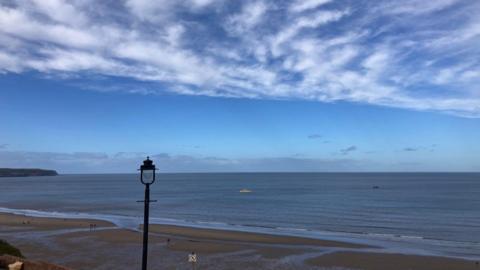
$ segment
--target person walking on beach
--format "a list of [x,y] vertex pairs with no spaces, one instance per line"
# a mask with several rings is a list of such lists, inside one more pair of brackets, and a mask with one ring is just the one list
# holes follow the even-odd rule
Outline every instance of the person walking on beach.
[[197,261],[197,255],[192,250],[191,254],[188,255],[188,262],[191,263],[192,267],[192,270],[195,270],[196,265]]

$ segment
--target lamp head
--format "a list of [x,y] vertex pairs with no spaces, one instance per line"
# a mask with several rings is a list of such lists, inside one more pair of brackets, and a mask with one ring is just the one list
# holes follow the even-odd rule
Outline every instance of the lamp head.
[[148,159],[150,158],[148,156],[147,159],[143,161],[143,165],[140,166],[141,175],[140,179],[143,184],[148,185],[153,184],[153,183],[155,180],[155,174],[156,168],[152,160]]

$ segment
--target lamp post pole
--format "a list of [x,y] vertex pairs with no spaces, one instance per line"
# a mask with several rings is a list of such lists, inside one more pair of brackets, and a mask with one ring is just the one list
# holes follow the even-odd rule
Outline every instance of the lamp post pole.
[[144,215],[143,236],[143,244],[142,265],[142,270],[147,270],[147,266],[148,246],[148,236],[149,216],[149,212],[150,192],[150,184],[146,184],[145,190],[144,211]]
[[143,236],[143,241],[142,264],[142,270],[147,270],[148,245],[148,235],[149,229],[148,231],[149,221],[149,202],[156,202],[150,200],[150,185],[154,183],[155,179],[155,174],[156,168],[152,161],[147,156],[147,159],[143,161],[143,165],[140,166],[141,175],[140,177],[141,183],[145,185],[145,189],[144,208],[144,213]]

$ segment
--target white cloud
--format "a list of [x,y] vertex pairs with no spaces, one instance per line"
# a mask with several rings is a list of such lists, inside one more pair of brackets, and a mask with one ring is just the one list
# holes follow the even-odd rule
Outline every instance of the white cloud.
[[388,63],[389,55],[387,51],[383,50],[377,50],[370,55],[362,62],[362,66],[369,70],[373,70],[373,71],[377,72],[384,68],[385,68]]
[[298,18],[292,23],[287,27],[283,29],[271,38],[271,51],[274,56],[278,56],[283,53],[281,45],[287,42],[289,42],[299,34],[302,30],[315,28],[332,22],[340,20],[342,17],[348,14],[348,11],[321,11],[314,14],[307,16],[302,16]]
[[468,22],[463,28],[447,31],[442,35],[440,35],[426,43],[426,45],[435,49],[442,49],[449,48],[458,49],[458,46],[466,47],[470,44],[478,45],[480,38],[480,21],[479,19]]
[[41,12],[56,22],[60,23],[64,23],[70,25],[83,25],[87,23],[88,19],[83,12],[70,3],[63,0],[31,0],[32,4]]
[[433,12],[439,11],[449,7],[460,1],[458,0],[437,0],[433,1],[415,0],[404,0],[402,1],[393,1],[389,2],[381,7],[385,13],[392,14],[420,15]]
[[14,55],[12,55],[0,51],[0,73],[3,73],[8,71],[17,73],[23,70],[22,66],[20,58]]
[[37,42],[40,41],[56,43],[56,44],[77,47],[92,47],[96,46],[98,42],[96,37],[89,32],[73,28],[69,26],[58,24],[43,23],[38,21],[22,11],[10,8],[6,8],[0,7],[0,28],[4,33],[21,38]]
[[188,3],[189,4],[193,5],[193,7],[198,8],[203,8],[208,6],[214,3],[217,0],[189,0]]
[[175,1],[165,0],[152,1],[148,0],[127,0],[125,4],[135,16],[142,20],[146,20],[159,21],[165,19],[168,15],[170,10],[174,7]]
[[326,4],[332,2],[332,0],[297,0],[292,2],[290,6],[290,10],[293,12],[302,12],[308,10],[314,9],[321,6]]
[[166,35],[165,37],[170,46],[175,47],[180,47],[181,39],[185,31],[185,27],[179,24],[175,24],[177,25],[171,25],[166,27]]
[[[142,0],[127,0],[124,4],[91,6],[81,1],[47,0],[25,0],[0,3],[0,73],[19,72],[34,70],[50,75],[60,74],[84,76],[92,75],[96,77],[104,75],[127,77],[140,81],[158,82],[163,86],[157,88],[131,87],[126,91],[145,94],[167,91],[188,95],[283,99],[303,99],[330,102],[339,100],[421,110],[432,110],[470,117],[480,117],[480,105],[478,88],[480,64],[478,60],[480,35],[478,15],[480,4],[452,0],[424,1],[419,0],[366,2],[353,6],[341,1],[311,0],[284,3],[269,1],[248,1],[238,8],[225,1],[215,0],[148,1]],[[121,87],[106,87],[112,91],[121,90]],[[398,19],[409,14],[423,16],[410,16],[405,20]],[[443,18],[456,22],[447,25]],[[98,89],[92,84],[89,89]]]
[[31,60],[26,63],[29,67],[41,71],[48,72],[52,70],[57,71],[62,71],[66,72],[73,71],[89,70],[91,71],[96,70],[100,72],[104,71],[106,73],[115,68],[115,63],[100,56],[94,54],[81,51],[54,49],[47,49],[40,51],[47,59]]
[[244,34],[244,32],[249,31],[261,22],[264,16],[267,11],[267,4],[262,1],[258,1],[254,2],[248,3],[244,5],[241,12],[237,14],[230,16],[226,26],[228,31],[232,31],[236,34]]
[[148,0],[126,0],[125,5],[132,13],[134,15],[141,20],[156,22],[160,23],[165,21],[171,19],[176,10],[186,9],[190,11],[197,11],[207,7],[220,0],[154,0],[156,1]]

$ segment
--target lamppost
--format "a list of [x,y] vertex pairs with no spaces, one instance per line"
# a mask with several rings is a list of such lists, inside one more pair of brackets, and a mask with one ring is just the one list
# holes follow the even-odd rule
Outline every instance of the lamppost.
[[143,243],[142,266],[142,270],[147,270],[148,241],[148,236],[149,214],[149,203],[155,201],[150,201],[150,185],[154,183],[155,179],[155,173],[156,169],[154,165],[152,159],[151,161],[148,156],[147,159],[143,161],[143,165],[141,165],[139,169],[141,173],[140,177],[141,183],[145,185],[145,189],[144,210],[144,214],[143,237]]

